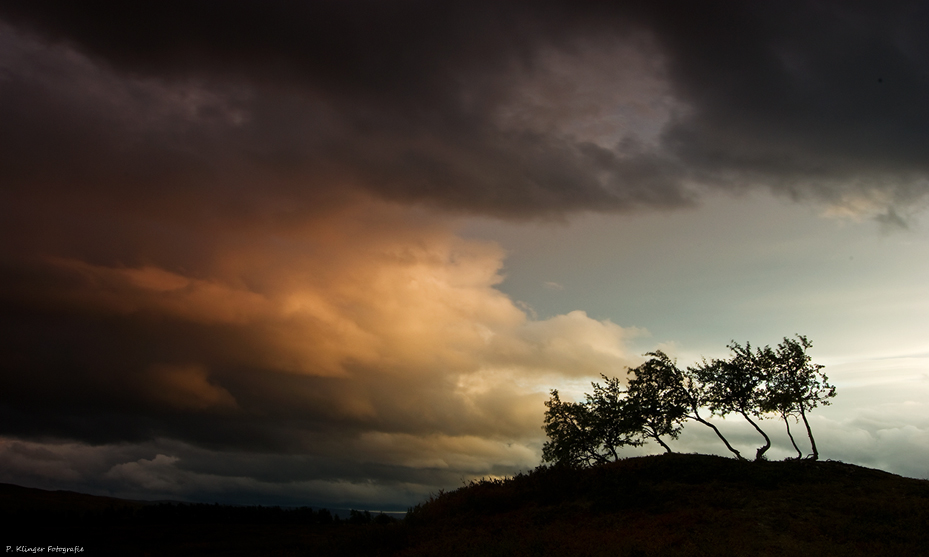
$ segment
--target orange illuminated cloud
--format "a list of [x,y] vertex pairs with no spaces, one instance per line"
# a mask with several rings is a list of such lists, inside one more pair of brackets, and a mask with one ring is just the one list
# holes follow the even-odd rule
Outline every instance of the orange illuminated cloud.
[[[208,257],[186,270],[168,257],[138,265],[92,263],[76,257],[48,256],[39,268],[57,280],[55,288],[42,292],[43,304],[118,325],[142,347],[120,356],[121,346],[88,357],[76,367],[89,370],[71,377],[102,396],[136,397],[144,407],[163,413],[277,416],[271,420],[302,419],[321,426],[384,434],[538,438],[544,396],[557,377],[588,377],[621,372],[630,359],[624,343],[639,331],[592,319],[580,311],[537,321],[496,288],[505,253],[497,244],[461,238],[452,232],[449,223],[413,210],[368,200],[296,225],[251,225],[246,233],[231,222],[228,229],[214,228]],[[304,435],[296,429],[284,434],[299,446]]]

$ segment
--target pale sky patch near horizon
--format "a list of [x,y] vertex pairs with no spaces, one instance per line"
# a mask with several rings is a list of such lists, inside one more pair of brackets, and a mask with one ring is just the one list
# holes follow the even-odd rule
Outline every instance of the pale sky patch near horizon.
[[[876,222],[823,216],[827,207],[802,204],[761,192],[741,196],[707,195],[698,208],[614,218],[595,214],[577,216],[565,223],[513,224],[497,221],[473,219],[462,228],[463,235],[496,240],[508,253],[499,290],[527,304],[542,317],[584,307],[594,318],[608,318],[621,325],[642,327],[650,332],[642,347],[665,342],[686,343],[682,358],[722,357],[730,340],[775,345],[784,335],[805,334],[814,339],[816,355],[827,362],[923,354],[929,349],[929,300],[929,231],[917,217],[909,230],[882,231]],[[545,287],[550,281],[562,286],[556,290]]]

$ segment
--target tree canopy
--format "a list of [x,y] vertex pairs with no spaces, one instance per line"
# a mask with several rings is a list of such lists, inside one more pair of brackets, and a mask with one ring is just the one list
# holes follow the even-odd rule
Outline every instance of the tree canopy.
[[828,378],[822,370],[824,366],[812,363],[811,358],[805,351],[813,345],[805,336],[797,335],[797,339],[784,338],[775,351],[767,347],[767,359],[770,363],[767,379],[767,394],[761,402],[762,411],[777,413],[787,424],[788,433],[800,458],[802,454],[797,446],[789,429],[789,418],[798,416],[804,423],[810,442],[812,452],[810,456],[813,460],[818,459],[819,454],[806,413],[821,405],[829,405],[836,392],[835,387],[828,382]]
[[586,466],[620,459],[618,449],[624,446],[635,446],[643,444],[636,437],[639,421],[628,412],[619,379],[605,377],[605,387],[593,382],[594,393],[581,403],[565,402],[561,401],[557,390],[552,390],[550,400],[545,402],[546,408],[544,429],[550,440],[543,445],[543,461],[573,466]]

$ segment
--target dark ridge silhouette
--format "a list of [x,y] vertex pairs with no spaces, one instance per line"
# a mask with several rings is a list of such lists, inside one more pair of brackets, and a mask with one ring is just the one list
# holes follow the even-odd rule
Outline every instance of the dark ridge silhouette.
[[399,520],[386,514],[351,509],[344,519],[326,508],[229,505],[157,501],[139,501],[61,491],[50,491],[0,483],[0,523],[6,527],[0,545],[10,546],[10,551],[23,553],[31,548],[42,548],[44,553],[53,552],[48,547],[70,549],[75,553],[90,555],[135,555],[139,554],[206,555],[305,555],[310,548],[315,555],[380,555],[383,549],[397,546],[389,536],[399,532]]
[[705,555],[833,555],[837,556],[924,555],[929,547],[929,481],[905,478],[889,473],[839,462],[803,460],[749,462],[715,456],[688,454],[666,454],[626,459],[591,468],[543,467],[510,479],[480,481],[450,493],[442,493],[407,513],[411,548],[401,555],[591,555],[682,556]]
[[901,477],[890,473],[839,462],[804,460],[750,462],[716,456],[674,453],[657,456],[629,458],[590,468],[543,467],[509,478],[476,481],[450,492],[441,492],[411,509],[403,521],[356,510],[343,520],[324,510],[167,503],[151,504],[78,494],[3,486],[3,522],[13,534],[4,534],[4,545],[83,547],[85,555],[372,555],[412,557],[439,555],[574,556],[812,555],[841,556],[921,555],[929,545],[929,481]]
[[28,511],[47,511],[52,512],[79,511],[88,512],[119,508],[137,508],[155,503],[144,501],[139,501],[102,496],[98,496],[63,490],[52,491],[9,484],[0,483],[0,512],[7,514]]

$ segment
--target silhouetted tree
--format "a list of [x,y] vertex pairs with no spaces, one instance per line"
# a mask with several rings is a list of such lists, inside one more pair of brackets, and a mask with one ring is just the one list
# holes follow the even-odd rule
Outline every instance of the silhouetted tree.
[[366,524],[370,524],[372,520],[372,516],[370,512],[366,510],[362,512],[354,509],[350,509],[350,515],[347,521],[351,524],[361,525]]
[[552,390],[550,400],[546,402],[545,423],[543,427],[549,439],[543,446],[543,461],[575,466],[583,464],[589,465],[593,462],[602,462],[606,460],[599,450],[599,443],[595,441],[594,422],[586,406],[581,403],[565,402],[561,401],[557,390]]
[[606,387],[593,382],[594,392],[592,396],[588,394],[585,402],[562,402],[557,390],[552,390],[550,400],[546,402],[545,423],[543,427],[550,440],[543,445],[543,461],[572,466],[587,466],[619,459],[617,449],[623,446],[638,446],[642,442],[635,438],[637,421],[631,417],[626,407],[624,393],[617,379],[611,379],[604,376]]
[[643,420],[637,409],[631,405],[627,395],[618,378],[612,378],[601,375],[606,383],[602,386],[598,383],[592,383],[593,394],[587,396],[587,404],[594,418],[596,426],[601,433],[600,440],[603,446],[607,448],[614,461],[619,459],[616,449],[625,446],[639,446],[644,443],[640,438]]
[[687,418],[688,398],[683,385],[683,375],[673,362],[663,352],[658,351],[645,354],[653,357],[637,367],[628,370],[632,376],[628,383],[628,410],[640,420],[639,428],[646,437],[656,440],[668,453],[674,452],[660,437],[667,436],[676,440],[682,429],[682,422]]
[[799,416],[806,428],[812,449],[811,459],[818,460],[819,454],[806,413],[821,404],[825,406],[831,404],[830,399],[835,396],[835,387],[828,382],[828,377],[821,371],[824,366],[811,363],[811,358],[805,351],[813,345],[805,336],[796,335],[796,340],[785,337],[775,350],[765,347],[765,358],[769,366],[765,396],[761,403],[761,410],[778,413],[785,421],[790,439],[798,453],[798,457],[802,457],[802,453],[796,444],[790,431],[789,418]]
[[333,515],[329,510],[325,508],[321,508],[317,514],[317,521],[321,524],[329,524],[333,522]]
[[[705,394],[701,384],[695,377],[692,369],[683,371],[677,367],[676,362],[661,351],[646,353],[650,359],[638,367],[629,370],[635,377],[629,380],[628,392],[634,406],[642,415],[650,431],[677,438],[680,432],[682,422],[688,419],[696,421],[712,429],[730,451],[739,459],[744,460],[739,451],[732,446],[715,425],[704,419],[700,414],[700,408],[704,406]],[[657,439],[670,453],[670,448]]]
[[768,400],[766,408],[778,414],[785,423],[787,434],[797,454],[797,459],[803,458],[803,454],[801,450],[798,446],[790,428],[790,420],[798,421],[798,415],[794,410],[792,405],[784,397],[777,395],[768,395]]
[[759,410],[764,413],[775,413],[784,421],[787,433],[798,459],[804,456],[797,444],[790,426],[790,420],[798,421],[799,414],[794,403],[794,398],[785,381],[786,377],[778,371],[777,355],[770,346],[766,346],[758,351],[758,359],[765,365],[765,387],[763,396],[759,401]]
[[756,460],[761,460],[771,445],[770,439],[767,435],[750,416],[760,418],[764,412],[760,406],[765,399],[765,388],[770,366],[763,351],[752,352],[749,342],[744,347],[733,340],[727,347],[734,353],[730,360],[713,360],[708,363],[704,360],[703,365],[691,369],[701,385],[705,397],[703,401],[714,415],[724,416],[733,413],[739,413],[764,438],[764,444],[756,450]]

